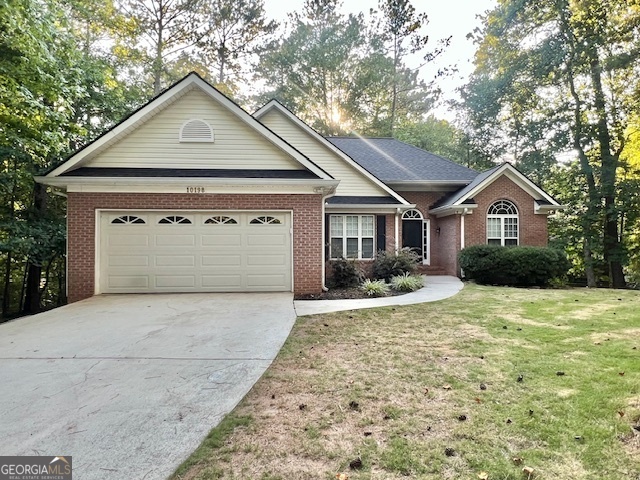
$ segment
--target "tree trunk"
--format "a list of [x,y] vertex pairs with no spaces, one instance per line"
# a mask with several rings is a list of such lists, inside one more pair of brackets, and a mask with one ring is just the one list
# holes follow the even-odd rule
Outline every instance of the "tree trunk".
[[602,70],[595,48],[592,48],[591,75],[594,93],[594,104],[598,120],[597,125],[597,137],[600,148],[601,164],[601,188],[604,201],[604,229],[603,236],[604,256],[609,268],[610,285],[614,288],[626,288],[626,282],[624,277],[622,264],[623,250],[618,234],[618,213],[615,200],[616,188],[616,172],[618,165],[618,157],[612,154],[611,141],[611,135],[609,130],[605,99],[601,76]]
[[2,304],[2,317],[6,318],[10,312],[10,291],[11,275],[12,257],[12,253],[8,251],[6,261],[4,279],[3,297]]
[[[42,268],[39,259],[29,258],[28,260],[27,275],[24,305],[22,313],[27,314],[33,314],[38,313],[41,309],[40,301],[41,291],[40,287]],[[46,215],[47,201],[47,192],[45,186],[36,183],[34,186],[34,206],[33,204],[34,217],[42,217]]]

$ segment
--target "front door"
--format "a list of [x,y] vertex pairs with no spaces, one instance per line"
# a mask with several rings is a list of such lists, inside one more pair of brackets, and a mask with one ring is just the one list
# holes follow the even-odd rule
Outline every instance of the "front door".
[[421,260],[423,259],[423,231],[422,227],[423,221],[420,219],[412,220],[403,220],[402,225],[402,236],[403,248],[409,247],[417,254],[418,254]]

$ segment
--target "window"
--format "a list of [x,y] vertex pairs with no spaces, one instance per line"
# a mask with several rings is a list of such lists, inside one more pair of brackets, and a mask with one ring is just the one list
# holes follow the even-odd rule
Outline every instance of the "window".
[[192,222],[188,218],[181,216],[169,216],[161,219],[158,223],[161,224],[191,224]]
[[228,216],[224,216],[220,215],[221,216],[214,216],[207,219],[204,223],[207,224],[238,224],[237,220],[233,218]]
[[112,220],[111,223],[114,224],[145,224],[145,221],[141,218],[136,216],[130,215],[124,215],[126,216],[121,216]]
[[492,244],[506,246],[511,246],[518,245],[518,212],[516,206],[511,202],[504,200],[500,200],[489,207],[487,218],[487,243]]
[[424,219],[420,211],[413,209],[412,210],[408,210],[403,213],[402,218],[402,219],[407,220],[420,220]]
[[374,256],[374,215],[330,215],[330,243],[331,247],[330,255],[332,259],[344,258],[363,259],[372,259]]
[[250,224],[281,224],[281,222],[278,218],[270,216],[261,216],[255,218],[250,221]]

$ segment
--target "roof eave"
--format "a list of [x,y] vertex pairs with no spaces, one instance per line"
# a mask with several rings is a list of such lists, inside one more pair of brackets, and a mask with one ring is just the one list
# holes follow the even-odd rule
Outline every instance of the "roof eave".
[[453,205],[446,205],[435,208],[429,210],[428,214],[434,215],[439,218],[456,214],[467,214],[472,213],[472,211],[479,207],[477,204],[455,204]]

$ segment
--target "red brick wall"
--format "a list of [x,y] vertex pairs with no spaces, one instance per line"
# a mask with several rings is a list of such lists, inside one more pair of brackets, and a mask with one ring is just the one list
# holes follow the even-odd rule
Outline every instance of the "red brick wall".
[[99,193],[68,193],[68,275],[69,303],[93,296],[95,289],[95,210],[99,208],[108,209],[158,209],[177,210],[184,209],[293,210],[293,245],[294,289],[296,294],[320,293],[322,285],[322,195],[292,195],[258,194],[237,195],[229,194],[203,194],[199,195],[177,194],[121,194]]
[[519,245],[536,246],[546,246],[548,238],[547,227],[547,215],[534,214],[534,199],[510,179],[505,176],[502,176],[474,197],[478,206],[471,215],[465,217],[465,246],[486,243],[486,216],[488,209],[494,202],[502,199],[511,201],[517,206],[519,217]]

